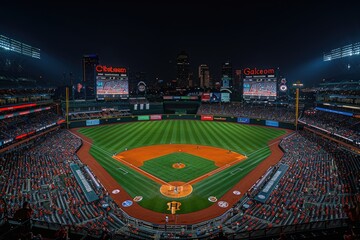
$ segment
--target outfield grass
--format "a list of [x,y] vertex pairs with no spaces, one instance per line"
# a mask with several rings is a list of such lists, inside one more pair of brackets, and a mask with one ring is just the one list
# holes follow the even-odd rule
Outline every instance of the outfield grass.
[[[188,144],[207,145],[231,150],[247,156],[246,160],[241,162],[207,178],[193,185],[193,190],[192,194],[184,198],[176,199],[182,203],[180,210],[176,213],[187,213],[199,210],[214,204],[208,201],[208,196],[215,196],[219,198],[227,192],[232,186],[238,182],[270,154],[268,146],[269,141],[286,133],[286,131],[281,129],[269,128],[239,124],[234,123],[177,120],[163,121],[140,122],[112,125],[106,125],[88,128],[79,129],[79,132],[94,140],[90,152],[94,157],[122,186],[133,197],[140,195],[144,198],[139,204],[144,207],[158,212],[169,213],[166,203],[173,200],[160,194],[160,185],[144,176],[136,171],[111,158],[114,152],[121,152],[126,148],[130,149],[149,145],[174,143],[175,144]],[[172,179],[165,171],[161,174],[161,178]],[[167,166],[161,163],[157,168],[157,172],[163,171],[162,166]],[[163,159],[154,161],[167,161]],[[146,161],[144,167],[146,168]]]

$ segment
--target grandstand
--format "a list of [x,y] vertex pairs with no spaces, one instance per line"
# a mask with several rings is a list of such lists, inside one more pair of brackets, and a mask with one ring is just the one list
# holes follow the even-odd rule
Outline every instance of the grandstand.
[[[300,127],[295,131],[295,104],[287,98],[270,101],[253,99],[225,102],[218,99],[203,101],[202,92],[184,91],[180,94],[166,95],[162,92],[150,96],[132,96],[128,99],[94,100],[54,99],[54,91],[47,89],[35,89],[39,83],[27,70],[17,71],[4,68],[9,56],[18,58],[21,52],[8,53],[0,43],[0,79],[6,88],[0,90],[0,239],[25,239],[40,234],[43,239],[58,239],[60,234],[67,231],[69,239],[342,239],[348,235],[355,239],[360,236],[360,134],[359,81],[341,80],[322,82],[317,88],[316,102],[301,102]],[[261,174],[256,165],[246,176],[259,176],[247,190],[240,192],[230,187],[232,205],[208,203],[223,196],[211,196],[203,201],[210,206],[224,207],[219,215],[209,218],[202,216],[198,221],[181,218],[186,214],[169,214],[172,209],[153,211],[133,203],[142,196],[132,197],[129,202],[119,202],[119,196],[131,196],[121,184],[118,189],[107,188],[112,175],[100,176],[99,172],[108,162],[104,164],[84,158],[82,152],[87,151],[89,156],[103,155],[113,157],[121,150],[108,146],[111,152],[92,143],[116,135],[108,130],[105,136],[79,138],[77,129],[81,128],[85,132],[99,127],[104,130],[131,126],[116,137],[124,138],[132,134],[137,136],[121,146],[124,152],[132,152],[127,147],[143,140],[150,146],[155,142],[155,125],[165,125],[163,121],[173,124],[180,122],[185,126],[168,135],[176,126],[169,124],[164,137],[160,136],[161,144],[174,146],[175,141],[185,130],[189,132],[183,143],[196,142],[198,151],[200,146],[217,141],[224,132],[219,133],[217,128],[221,125],[228,129],[226,156],[233,154],[233,148],[244,154],[244,159],[250,159],[251,154],[272,154],[270,147],[279,149],[279,157]],[[249,153],[242,151],[239,146],[251,147],[266,137],[266,130],[275,135],[282,131],[287,133],[283,137]],[[14,217],[25,201],[32,207],[31,229],[24,230],[25,223]],[[246,171],[231,162],[208,173],[209,179],[229,167],[229,181]],[[129,185],[144,184],[132,168],[119,161],[119,178],[134,174]],[[130,214],[128,209],[132,204],[139,207],[138,215],[167,215],[156,223]],[[276,84],[259,86],[254,83],[252,91],[276,92]],[[157,181],[147,179],[158,194]],[[249,131],[246,138],[237,127]],[[0,35],[0,41],[11,41]],[[22,84],[29,81],[29,88]],[[220,92],[214,92],[214,96],[220,96]],[[147,123],[152,127],[142,128]],[[145,141],[143,132],[148,132]],[[203,122],[206,128],[199,128]],[[245,144],[242,139],[249,139]],[[112,145],[105,141],[104,145]],[[212,189],[204,189],[210,193]],[[135,164],[136,158],[130,165]],[[156,169],[161,170],[160,164]]]

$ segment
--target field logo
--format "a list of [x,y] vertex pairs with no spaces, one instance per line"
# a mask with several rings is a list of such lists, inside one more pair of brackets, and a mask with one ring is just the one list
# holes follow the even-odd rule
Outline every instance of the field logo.
[[232,192],[234,193],[232,194],[236,195],[240,195],[241,193],[241,192],[236,190]]
[[135,196],[133,200],[136,202],[140,202],[143,198],[142,196],[136,196],[136,198]]
[[258,198],[263,200],[264,198],[265,200],[265,196],[261,194],[260,195],[259,193]]
[[172,201],[173,202],[169,202],[167,203],[168,209],[166,209],[171,211],[171,214],[175,214],[176,212],[176,211],[180,210],[181,203],[180,202]]
[[120,193],[120,190],[119,189],[115,189],[111,192],[114,194],[116,194]]
[[130,207],[133,203],[131,200],[127,200],[123,202],[122,205],[124,207]]
[[219,201],[218,204],[219,207],[223,208],[227,208],[229,206],[228,202],[224,201]]
[[217,200],[218,199],[214,196],[211,196],[207,199],[211,202],[216,202]]

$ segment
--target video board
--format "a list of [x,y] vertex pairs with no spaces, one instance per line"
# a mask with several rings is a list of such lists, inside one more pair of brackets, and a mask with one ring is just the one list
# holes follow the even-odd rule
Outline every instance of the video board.
[[78,82],[76,83],[72,86],[72,90],[73,98],[74,100],[85,99],[85,87],[82,82]]
[[257,68],[251,69],[248,68],[243,71],[244,76],[243,81],[243,98],[246,100],[257,100],[255,99],[264,100],[269,100],[271,101],[276,100],[277,92],[277,79],[275,75],[275,69],[255,69]]
[[128,77],[126,73],[126,68],[119,68],[111,67],[100,65],[96,66],[96,89],[97,99],[100,100],[115,98],[129,98],[129,88]]

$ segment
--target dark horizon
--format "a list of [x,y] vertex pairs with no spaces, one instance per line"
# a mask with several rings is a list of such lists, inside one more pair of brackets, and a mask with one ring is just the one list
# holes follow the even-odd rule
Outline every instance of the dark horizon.
[[0,12],[0,33],[6,36],[41,49],[42,62],[60,82],[63,74],[73,73],[74,78],[81,78],[81,59],[84,54],[98,54],[101,64],[126,67],[135,72],[146,72],[151,80],[157,77],[168,81],[176,78],[176,56],[184,49],[189,55],[191,70],[197,79],[197,67],[203,63],[209,65],[210,73],[214,79],[219,79],[223,62],[230,60],[234,69],[249,67],[268,68],[280,68],[282,75],[292,82],[300,80],[309,85],[321,79],[322,54],[334,48],[360,41],[360,17],[357,11],[359,4],[345,1],[328,3],[317,2],[257,1],[253,3],[243,3],[229,0],[215,3],[200,1],[193,3],[186,1],[179,3],[128,1],[121,2],[107,1],[96,5],[65,2],[8,2],[2,5]]

